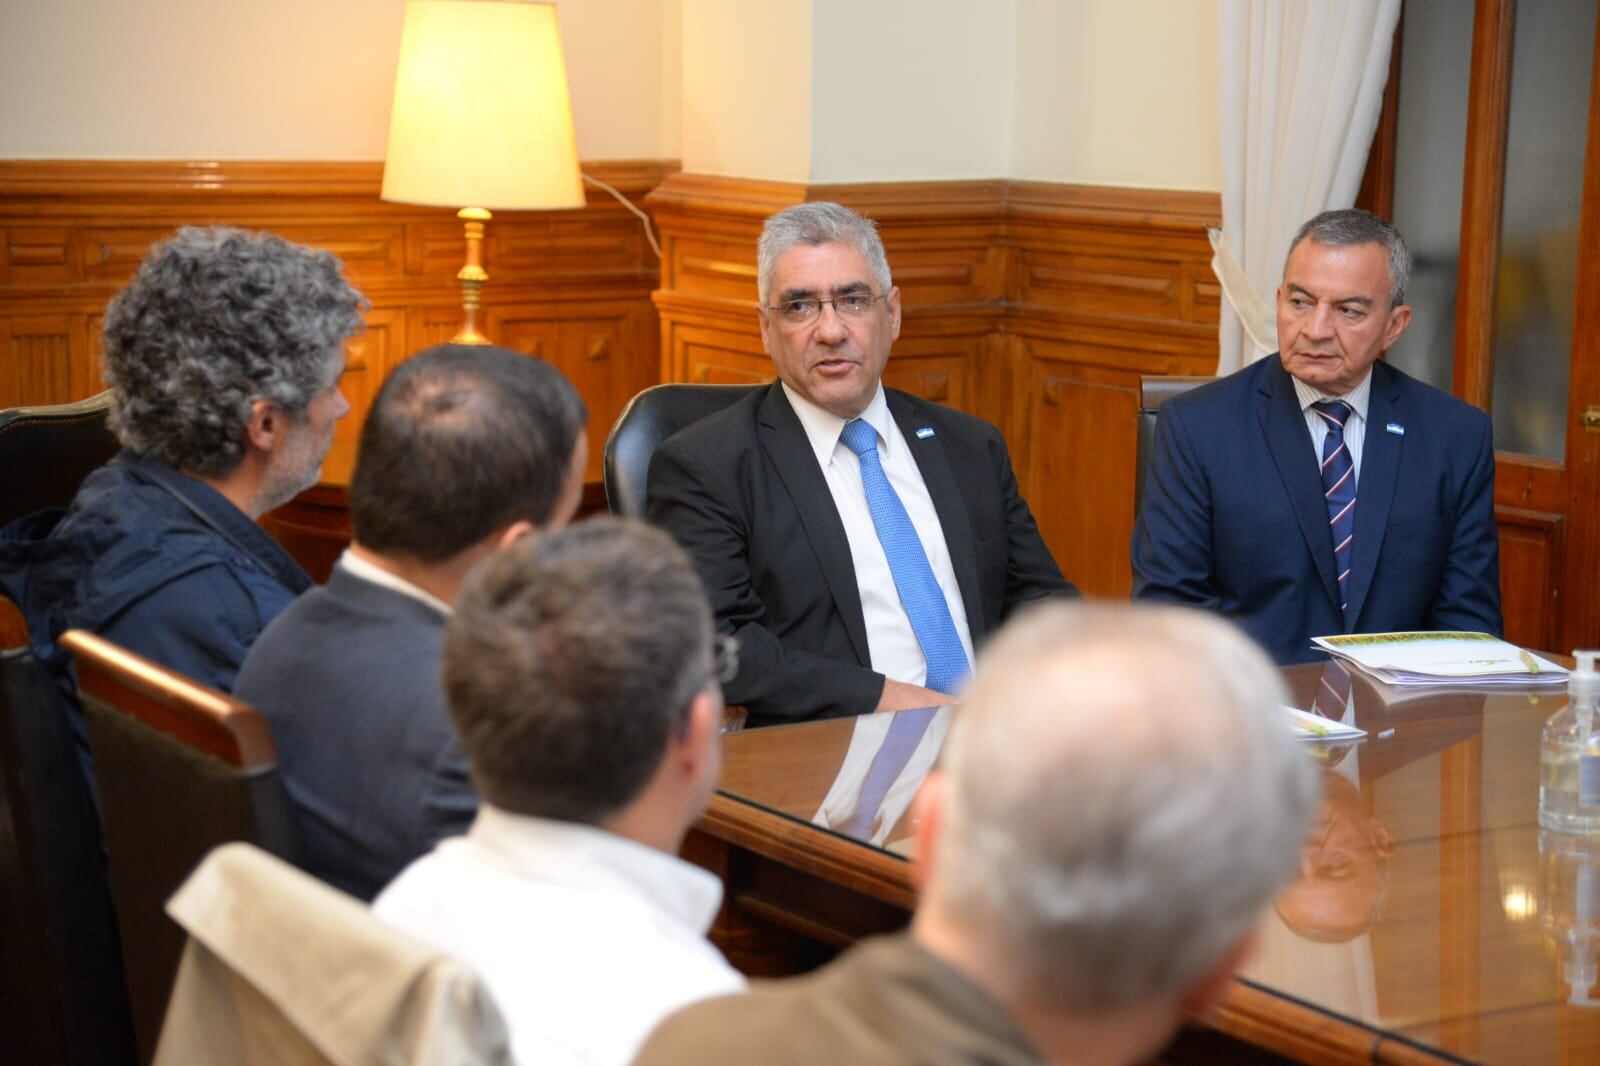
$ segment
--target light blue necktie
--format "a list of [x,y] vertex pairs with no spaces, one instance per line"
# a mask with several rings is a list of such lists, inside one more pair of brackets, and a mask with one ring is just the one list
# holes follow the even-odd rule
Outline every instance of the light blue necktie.
[[927,663],[926,687],[952,695],[969,670],[969,663],[943,593],[936,580],[919,537],[903,505],[884,472],[879,454],[877,432],[868,422],[858,419],[846,423],[840,438],[858,457],[867,502],[901,601]]
[[879,830],[878,816],[891,788],[909,763],[928,728],[938,713],[938,708],[904,710],[894,713],[882,743],[871,761],[854,805],[849,814],[834,827],[838,832],[871,843]]

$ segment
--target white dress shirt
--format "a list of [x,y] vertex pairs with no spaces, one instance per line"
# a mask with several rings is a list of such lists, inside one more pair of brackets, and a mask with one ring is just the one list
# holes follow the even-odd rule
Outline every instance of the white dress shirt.
[[[925,657],[903,606],[865,496],[858,457],[840,440],[846,421],[810,402],[784,384],[783,388],[800,421],[824,475],[849,544],[862,605],[872,669],[895,681],[924,686],[927,672]],[[878,432],[881,466],[912,522],[945,599],[969,662],[973,661],[973,647],[967,617],[938,515],[909,445],[889,411],[881,384],[866,410],[859,416]]]
[[431,593],[361,557],[347,548],[341,555],[336,565],[362,580],[384,587],[423,603],[447,618],[452,614],[452,607]]
[[1372,378],[1370,366],[1367,374],[1353,390],[1343,395],[1327,394],[1290,375],[1307,425],[1318,461],[1321,462],[1323,445],[1328,429],[1325,419],[1310,406],[1315,402],[1342,400],[1350,405],[1353,413],[1348,417],[1344,429],[1344,440],[1352,462],[1354,476],[1359,487],[1362,456]]
[[484,804],[467,835],[447,840],[407,868],[374,902],[378,917],[466,962],[484,979],[510,1028],[515,1061],[531,1064],[625,1064],[631,1062],[644,1038],[665,1016],[696,1000],[744,990],[745,982],[705,937],[721,900],[721,883],[712,875],[675,857],[590,826],[514,815]]

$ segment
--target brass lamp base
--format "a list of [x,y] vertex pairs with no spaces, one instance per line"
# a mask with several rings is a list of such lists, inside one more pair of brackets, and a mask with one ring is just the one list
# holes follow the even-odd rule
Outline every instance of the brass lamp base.
[[466,262],[457,275],[462,284],[462,298],[465,319],[461,328],[451,339],[451,343],[465,345],[489,345],[491,341],[477,328],[477,317],[481,304],[481,292],[489,277],[482,265],[482,249],[485,226],[492,216],[487,209],[469,207],[458,211],[458,217],[464,221],[466,240]]

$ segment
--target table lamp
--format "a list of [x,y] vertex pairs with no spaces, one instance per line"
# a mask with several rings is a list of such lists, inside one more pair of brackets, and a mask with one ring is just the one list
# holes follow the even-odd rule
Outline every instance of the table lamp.
[[555,5],[517,0],[407,0],[381,194],[384,201],[458,208],[466,233],[466,262],[459,272],[465,320],[452,343],[489,344],[476,322],[483,288],[488,276],[483,266],[483,235],[492,210],[560,209],[585,205]]

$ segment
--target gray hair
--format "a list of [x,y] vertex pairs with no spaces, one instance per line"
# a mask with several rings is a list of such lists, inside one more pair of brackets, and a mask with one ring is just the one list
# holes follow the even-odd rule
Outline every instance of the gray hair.
[[1275,667],[1242,634],[1224,621],[1182,608],[1097,604],[1039,606],[1005,629],[984,654],[944,752],[948,783],[940,843],[927,890],[929,903],[994,950],[997,965],[1015,980],[1014,996],[1071,1010],[1115,1009],[1182,992],[1228,956],[1294,872],[1317,794],[1317,773],[1278,709],[1286,694]]
[[1403,305],[1411,264],[1411,257],[1401,234],[1390,222],[1368,211],[1352,208],[1326,211],[1314,217],[1302,225],[1292,241],[1285,263],[1302,241],[1309,239],[1324,246],[1341,247],[1376,243],[1384,248],[1388,259],[1388,272],[1391,285],[1390,309]]
[[104,324],[104,377],[114,393],[110,424],[123,446],[188,472],[221,477],[236,468],[245,453],[244,431],[256,400],[272,400],[293,417],[299,417],[313,398],[334,382],[340,345],[363,328],[361,313],[367,302],[340,274],[341,261],[331,254],[290,243],[277,236],[225,227],[185,227],[153,249],[128,286],[109,303]]
[[656,772],[696,693],[712,685],[712,615],[691,560],[669,535],[640,521],[601,517],[555,532],[531,535],[494,554],[470,574],[447,625],[442,671],[449,707],[480,794],[492,805],[519,814],[597,825],[632,802]]
[[829,243],[848,244],[859,250],[882,293],[886,293],[893,283],[884,247],[875,222],[839,204],[831,202],[808,202],[789,208],[766,219],[758,244],[758,294],[761,302],[766,305],[777,258],[798,245],[814,246]]

